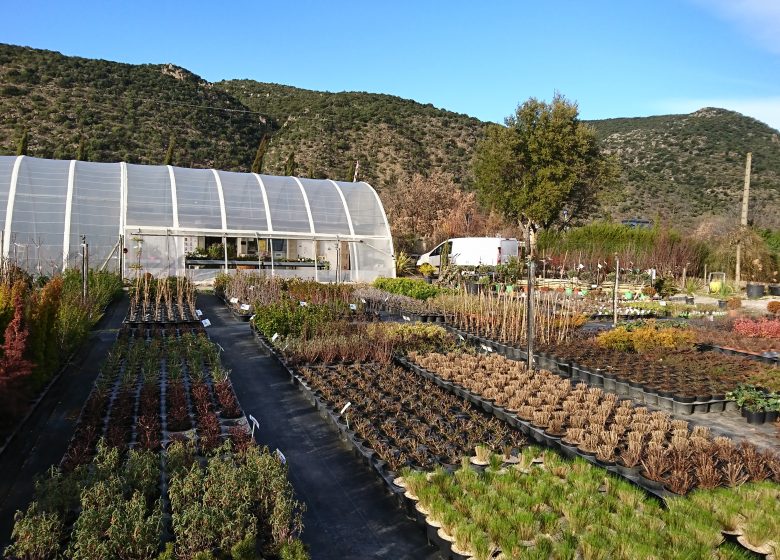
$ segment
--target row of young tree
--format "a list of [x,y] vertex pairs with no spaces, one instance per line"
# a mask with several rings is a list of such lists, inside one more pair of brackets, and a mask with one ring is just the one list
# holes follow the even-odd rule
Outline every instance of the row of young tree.
[[69,270],[52,278],[41,277],[36,279],[13,264],[5,262],[0,265],[0,443],[22,413],[32,397],[43,388],[61,367],[72,351],[84,341],[91,327],[100,317],[106,305],[122,291],[122,283],[119,275],[106,272],[90,272],[87,300],[83,297],[81,272]]

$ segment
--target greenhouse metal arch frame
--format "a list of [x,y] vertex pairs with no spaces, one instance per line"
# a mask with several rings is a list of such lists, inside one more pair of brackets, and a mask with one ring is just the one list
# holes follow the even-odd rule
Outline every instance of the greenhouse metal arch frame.
[[[119,270],[127,277],[145,271],[156,275],[189,273],[197,281],[212,278],[219,269],[240,268],[268,269],[272,275],[309,277],[324,281],[370,281],[379,276],[395,276],[393,246],[388,222],[378,194],[366,182],[342,182],[181,167],[39,159],[26,156],[0,156],[0,229],[3,256],[34,273],[49,274],[80,264],[82,256],[82,236],[86,238],[92,267]],[[196,258],[221,241],[221,259]]]

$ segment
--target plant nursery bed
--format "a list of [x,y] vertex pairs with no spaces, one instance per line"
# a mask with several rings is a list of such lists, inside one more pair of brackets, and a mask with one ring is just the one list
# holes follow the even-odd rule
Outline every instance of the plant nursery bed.
[[665,496],[668,491],[681,495],[698,486],[709,486],[713,480],[730,485],[743,478],[761,480],[766,468],[771,470],[776,480],[780,480],[780,456],[769,450],[762,450],[746,442],[736,445],[730,438],[713,436],[707,427],[690,425],[687,421],[672,418],[668,413],[638,406],[630,399],[620,399],[614,394],[581,383],[576,384],[545,371],[528,372],[522,365],[497,355],[471,354],[438,354],[418,355],[413,352],[405,363],[423,377],[434,378],[450,390],[474,401],[482,401],[484,408],[518,428],[535,441],[553,448],[570,457],[577,456],[621,475],[657,495]]
[[429,545],[423,532],[417,529],[398,506],[398,500],[354,452],[346,448],[340,431],[334,430],[327,413],[314,407],[297,385],[292,384],[290,374],[264,346],[260,350],[247,325],[234,319],[215,295],[201,294],[198,301],[212,322],[208,330],[212,339],[223,347],[222,361],[231,371],[231,378],[244,409],[259,420],[258,431],[271,448],[281,449],[291,467],[290,476],[297,494],[305,503],[303,541],[308,545],[312,558],[325,560],[379,558],[399,558],[439,560],[444,558],[435,547]]
[[178,557],[190,558],[203,551],[220,551],[221,555],[262,557],[283,555],[303,546],[295,538],[300,530],[300,507],[287,480],[284,459],[254,445],[246,420],[219,357],[219,350],[203,332],[203,327],[164,326],[154,324],[147,328],[123,326],[80,413],[75,432],[57,470],[53,468],[36,489],[36,500],[16,518],[12,546],[7,552],[13,557],[53,558],[64,550],[69,557],[87,558],[120,557],[131,559],[150,558],[163,548]]

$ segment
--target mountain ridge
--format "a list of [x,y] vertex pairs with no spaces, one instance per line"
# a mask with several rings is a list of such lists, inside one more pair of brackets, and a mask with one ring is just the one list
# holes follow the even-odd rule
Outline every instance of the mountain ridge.
[[[262,135],[271,137],[262,172],[283,174],[289,154],[294,152],[298,175],[350,179],[355,160],[360,162],[360,175],[382,193],[410,174],[440,169],[452,175],[455,183],[466,190],[472,187],[471,161],[475,145],[489,124],[471,116],[388,94],[359,92],[327,92],[244,79],[209,82],[187,69],[173,64],[134,64],[65,56],[57,52],[0,44],[0,153],[13,154],[23,130],[29,131],[29,155],[68,159],[83,151],[87,160],[162,164],[171,138],[175,141],[173,165],[249,171]],[[753,151],[752,216],[758,226],[780,228],[780,132],[757,120],[720,108],[703,108],[690,114],[616,118],[586,121],[595,128],[604,150],[618,158],[623,172],[617,185],[604,191],[597,218],[660,218],[688,230],[705,220],[736,220],[739,211],[746,151]]]

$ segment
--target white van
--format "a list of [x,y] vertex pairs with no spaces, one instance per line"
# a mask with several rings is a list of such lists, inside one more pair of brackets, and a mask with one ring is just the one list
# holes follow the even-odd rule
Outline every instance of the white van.
[[515,238],[485,237],[451,238],[440,244],[431,251],[420,256],[417,262],[417,266],[427,263],[438,269],[441,264],[441,255],[446,245],[449,256],[449,262],[454,265],[461,266],[472,266],[506,264],[511,257],[518,258],[522,243]]

